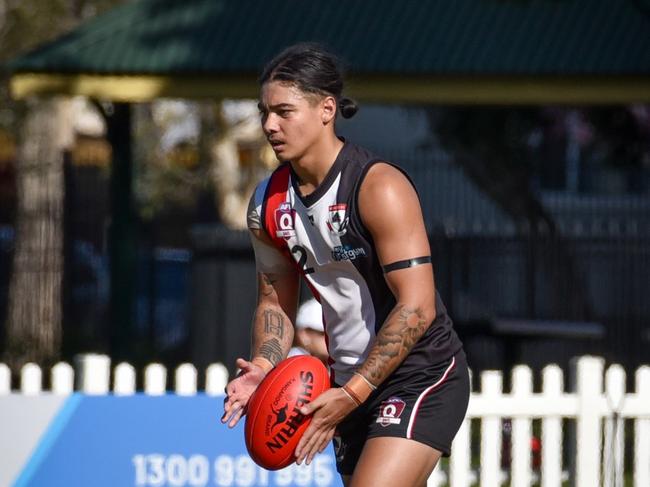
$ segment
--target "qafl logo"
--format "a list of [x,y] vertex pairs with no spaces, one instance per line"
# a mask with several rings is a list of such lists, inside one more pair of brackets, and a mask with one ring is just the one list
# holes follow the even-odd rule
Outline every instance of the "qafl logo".
[[295,211],[289,202],[282,202],[275,212],[276,236],[289,240],[288,239],[296,235],[294,223],[295,219]]
[[392,397],[382,402],[379,409],[379,415],[376,421],[378,423],[385,427],[392,424],[401,424],[401,416],[406,404],[403,400],[396,397]]

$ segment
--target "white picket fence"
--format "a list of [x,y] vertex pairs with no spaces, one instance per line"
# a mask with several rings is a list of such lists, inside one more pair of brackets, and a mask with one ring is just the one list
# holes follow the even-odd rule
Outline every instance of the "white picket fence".
[[[581,357],[574,362],[575,392],[565,393],[563,372],[557,365],[549,365],[543,371],[542,393],[533,393],[532,371],[524,365],[513,369],[511,393],[503,393],[503,377],[500,371],[485,371],[480,376],[480,393],[472,393],[467,417],[454,442],[448,466],[436,469],[428,481],[428,486],[466,487],[477,483],[484,487],[491,487],[509,483],[512,487],[528,487],[538,482],[542,487],[561,486],[570,471],[570,484],[579,487],[624,487],[625,419],[633,420],[633,471],[626,473],[633,478],[633,487],[650,487],[650,366],[641,367],[635,371],[635,393],[626,393],[626,373],[620,365],[612,365],[605,372],[603,359],[596,357]],[[107,394],[111,392],[111,366],[109,357],[97,355],[82,355],[75,361],[76,377],[73,367],[66,363],[59,363],[51,369],[51,394],[70,394],[75,390],[88,394]],[[136,393],[136,370],[130,365],[122,362],[113,369],[112,394],[127,395]],[[144,393],[159,396],[167,392],[167,371],[161,364],[150,364],[144,370]],[[182,364],[174,372],[174,393],[181,395],[197,394],[197,370],[192,364]],[[23,367],[20,377],[20,390],[12,392],[27,395],[43,394],[41,369],[32,363]],[[221,364],[213,364],[206,369],[205,394],[221,395],[228,380],[227,368]],[[531,458],[532,423],[536,419],[541,419],[541,467],[539,472],[533,470]],[[512,418],[510,463],[509,470],[502,470],[501,454],[502,436],[502,422],[503,418]],[[570,439],[575,452],[568,465],[563,465],[563,433],[562,423],[565,418],[575,421],[575,432]],[[480,419],[480,459],[478,465],[472,465],[471,448],[471,428],[473,419]],[[0,363],[0,395],[12,393],[8,366]]]

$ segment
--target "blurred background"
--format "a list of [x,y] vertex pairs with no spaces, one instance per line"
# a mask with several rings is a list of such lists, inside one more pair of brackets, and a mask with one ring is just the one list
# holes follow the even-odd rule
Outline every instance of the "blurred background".
[[552,361],[564,367],[572,357],[591,353],[631,369],[650,360],[650,9],[644,1],[529,0],[466,0],[459,2],[407,2],[399,9],[384,1],[338,5],[334,2],[163,0],[0,0],[0,360],[16,371],[29,360],[45,366],[94,351],[139,366],[156,361],[171,366],[190,361],[200,370],[213,361],[233,366],[236,357],[248,353],[250,322],[256,297],[254,260],[245,227],[245,210],[251,191],[277,164],[261,133],[256,103],[256,76],[270,56],[299,39],[320,41],[340,56],[348,68],[349,94],[362,106],[355,118],[336,122],[339,134],[406,168],[419,189],[433,253],[437,285],[466,347],[474,371],[525,363],[537,370]]

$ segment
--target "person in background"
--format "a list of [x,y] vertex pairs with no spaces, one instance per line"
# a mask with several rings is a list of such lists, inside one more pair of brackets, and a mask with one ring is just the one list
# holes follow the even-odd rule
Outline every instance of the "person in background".
[[289,356],[293,356],[307,354],[317,357],[327,366],[328,360],[328,355],[323,324],[322,308],[316,299],[311,298],[299,306],[296,317],[293,346],[289,352]]

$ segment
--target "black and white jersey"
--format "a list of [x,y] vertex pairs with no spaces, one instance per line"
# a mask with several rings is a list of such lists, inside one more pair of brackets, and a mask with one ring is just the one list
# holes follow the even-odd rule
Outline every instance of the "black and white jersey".
[[[370,234],[361,222],[357,200],[359,186],[372,165],[382,161],[364,149],[346,142],[324,180],[313,193],[306,196],[300,194],[297,179],[289,163],[284,163],[268,178],[259,184],[253,196],[249,210],[249,228],[263,227],[281,253],[299,268],[316,297],[322,305],[324,324],[331,362],[331,371],[337,383],[345,383],[367,356],[377,333],[396,303],[394,296],[388,287]],[[452,323],[440,298],[436,292],[436,319],[399,368],[400,373],[448,359],[463,346],[452,328]]]

